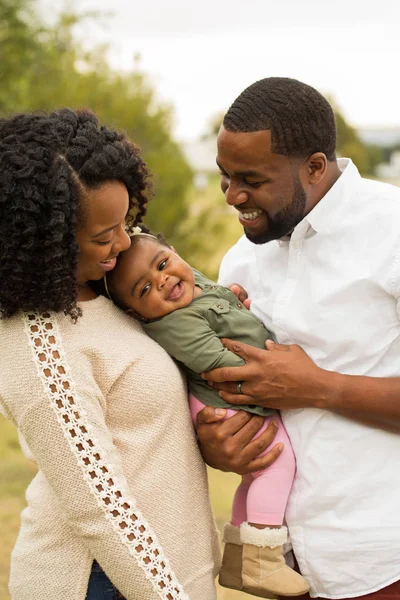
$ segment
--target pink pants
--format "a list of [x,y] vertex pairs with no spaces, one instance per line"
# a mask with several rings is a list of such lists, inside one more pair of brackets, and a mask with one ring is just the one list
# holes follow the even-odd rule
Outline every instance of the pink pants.
[[[232,510],[232,525],[237,526],[246,521],[253,523],[265,525],[282,525],[285,511],[295,472],[295,459],[289,438],[278,413],[266,418],[262,427],[255,437],[259,436],[266,428],[271,418],[279,423],[278,430],[272,445],[282,441],[285,446],[277,460],[269,467],[261,471],[243,476],[240,484],[235,493]],[[198,412],[203,409],[205,405],[190,393],[189,400],[192,419],[195,424]],[[233,409],[227,409],[227,419],[237,412]],[[262,454],[268,452],[267,448]]]

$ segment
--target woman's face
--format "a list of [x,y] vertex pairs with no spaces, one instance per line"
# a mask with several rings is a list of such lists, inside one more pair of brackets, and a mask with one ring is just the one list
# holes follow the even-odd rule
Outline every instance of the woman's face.
[[126,187],[121,182],[114,180],[103,184],[98,188],[87,191],[82,201],[82,222],[77,231],[77,239],[80,250],[78,262],[77,277],[78,284],[82,285],[91,280],[98,280],[115,267],[118,254],[130,247],[130,239],[125,230],[125,220],[129,207],[129,197]]

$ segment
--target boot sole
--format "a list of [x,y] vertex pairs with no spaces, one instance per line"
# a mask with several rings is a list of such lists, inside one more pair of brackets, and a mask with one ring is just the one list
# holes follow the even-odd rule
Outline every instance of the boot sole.
[[[270,590],[246,586],[248,587],[242,587],[240,591],[242,591],[252,595],[270,600],[278,600],[285,597],[294,597],[301,596],[307,593],[309,590],[299,593],[286,593],[284,594],[280,592],[274,592]],[[265,594],[269,594],[268,596]]]
[[223,588],[231,589],[239,591],[243,591],[243,587],[238,585],[224,583],[219,580],[218,582],[220,586],[225,587]]

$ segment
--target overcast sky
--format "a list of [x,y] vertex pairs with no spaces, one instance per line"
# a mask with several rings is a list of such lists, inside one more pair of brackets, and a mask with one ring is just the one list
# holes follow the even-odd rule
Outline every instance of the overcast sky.
[[[80,0],[74,6],[80,12],[93,9],[109,13],[95,26],[92,20],[78,31],[90,43],[108,42],[111,46],[109,55],[111,66],[121,69],[132,69],[134,53],[141,53],[141,68],[148,74],[156,89],[158,98],[171,102],[175,109],[174,133],[180,139],[192,139],[204,132],[211,116],[227,109],[236,96],[248,85],[260,78],[271,76],[287,76],[299,79],[334,97],[347,118],[355,126],[381,126],[400,125],[400,0],[246,0]],[[55,7],[62,7],[64,0],[41,0],[47,15],[54,14]]]

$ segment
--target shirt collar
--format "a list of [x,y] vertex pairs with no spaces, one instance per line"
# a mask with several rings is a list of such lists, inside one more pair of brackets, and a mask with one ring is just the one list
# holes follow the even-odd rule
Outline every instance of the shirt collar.
[[332,218],[335,212],[340,206],[345,194],[348,196],[361,178],[360,174],[351,159],[345,158],[341,158],[336,161],[342,174],[330,189],[316,205],[302,220],[295,228],[290,236],[288,235],[277,240],[280,246],[286,246],[293,238],[305,236],[310,237],[319,232],[326,232],[333,222]]
[[345,195],[348,196],[361,178],[357,169],[351,159],[345,158],[341,158],[336,161],[342,174],[330,189],[303,220],[307,221],[308,223],[316,233],[327,231],[332,223],[332,218],[336,210],[340,207]]

